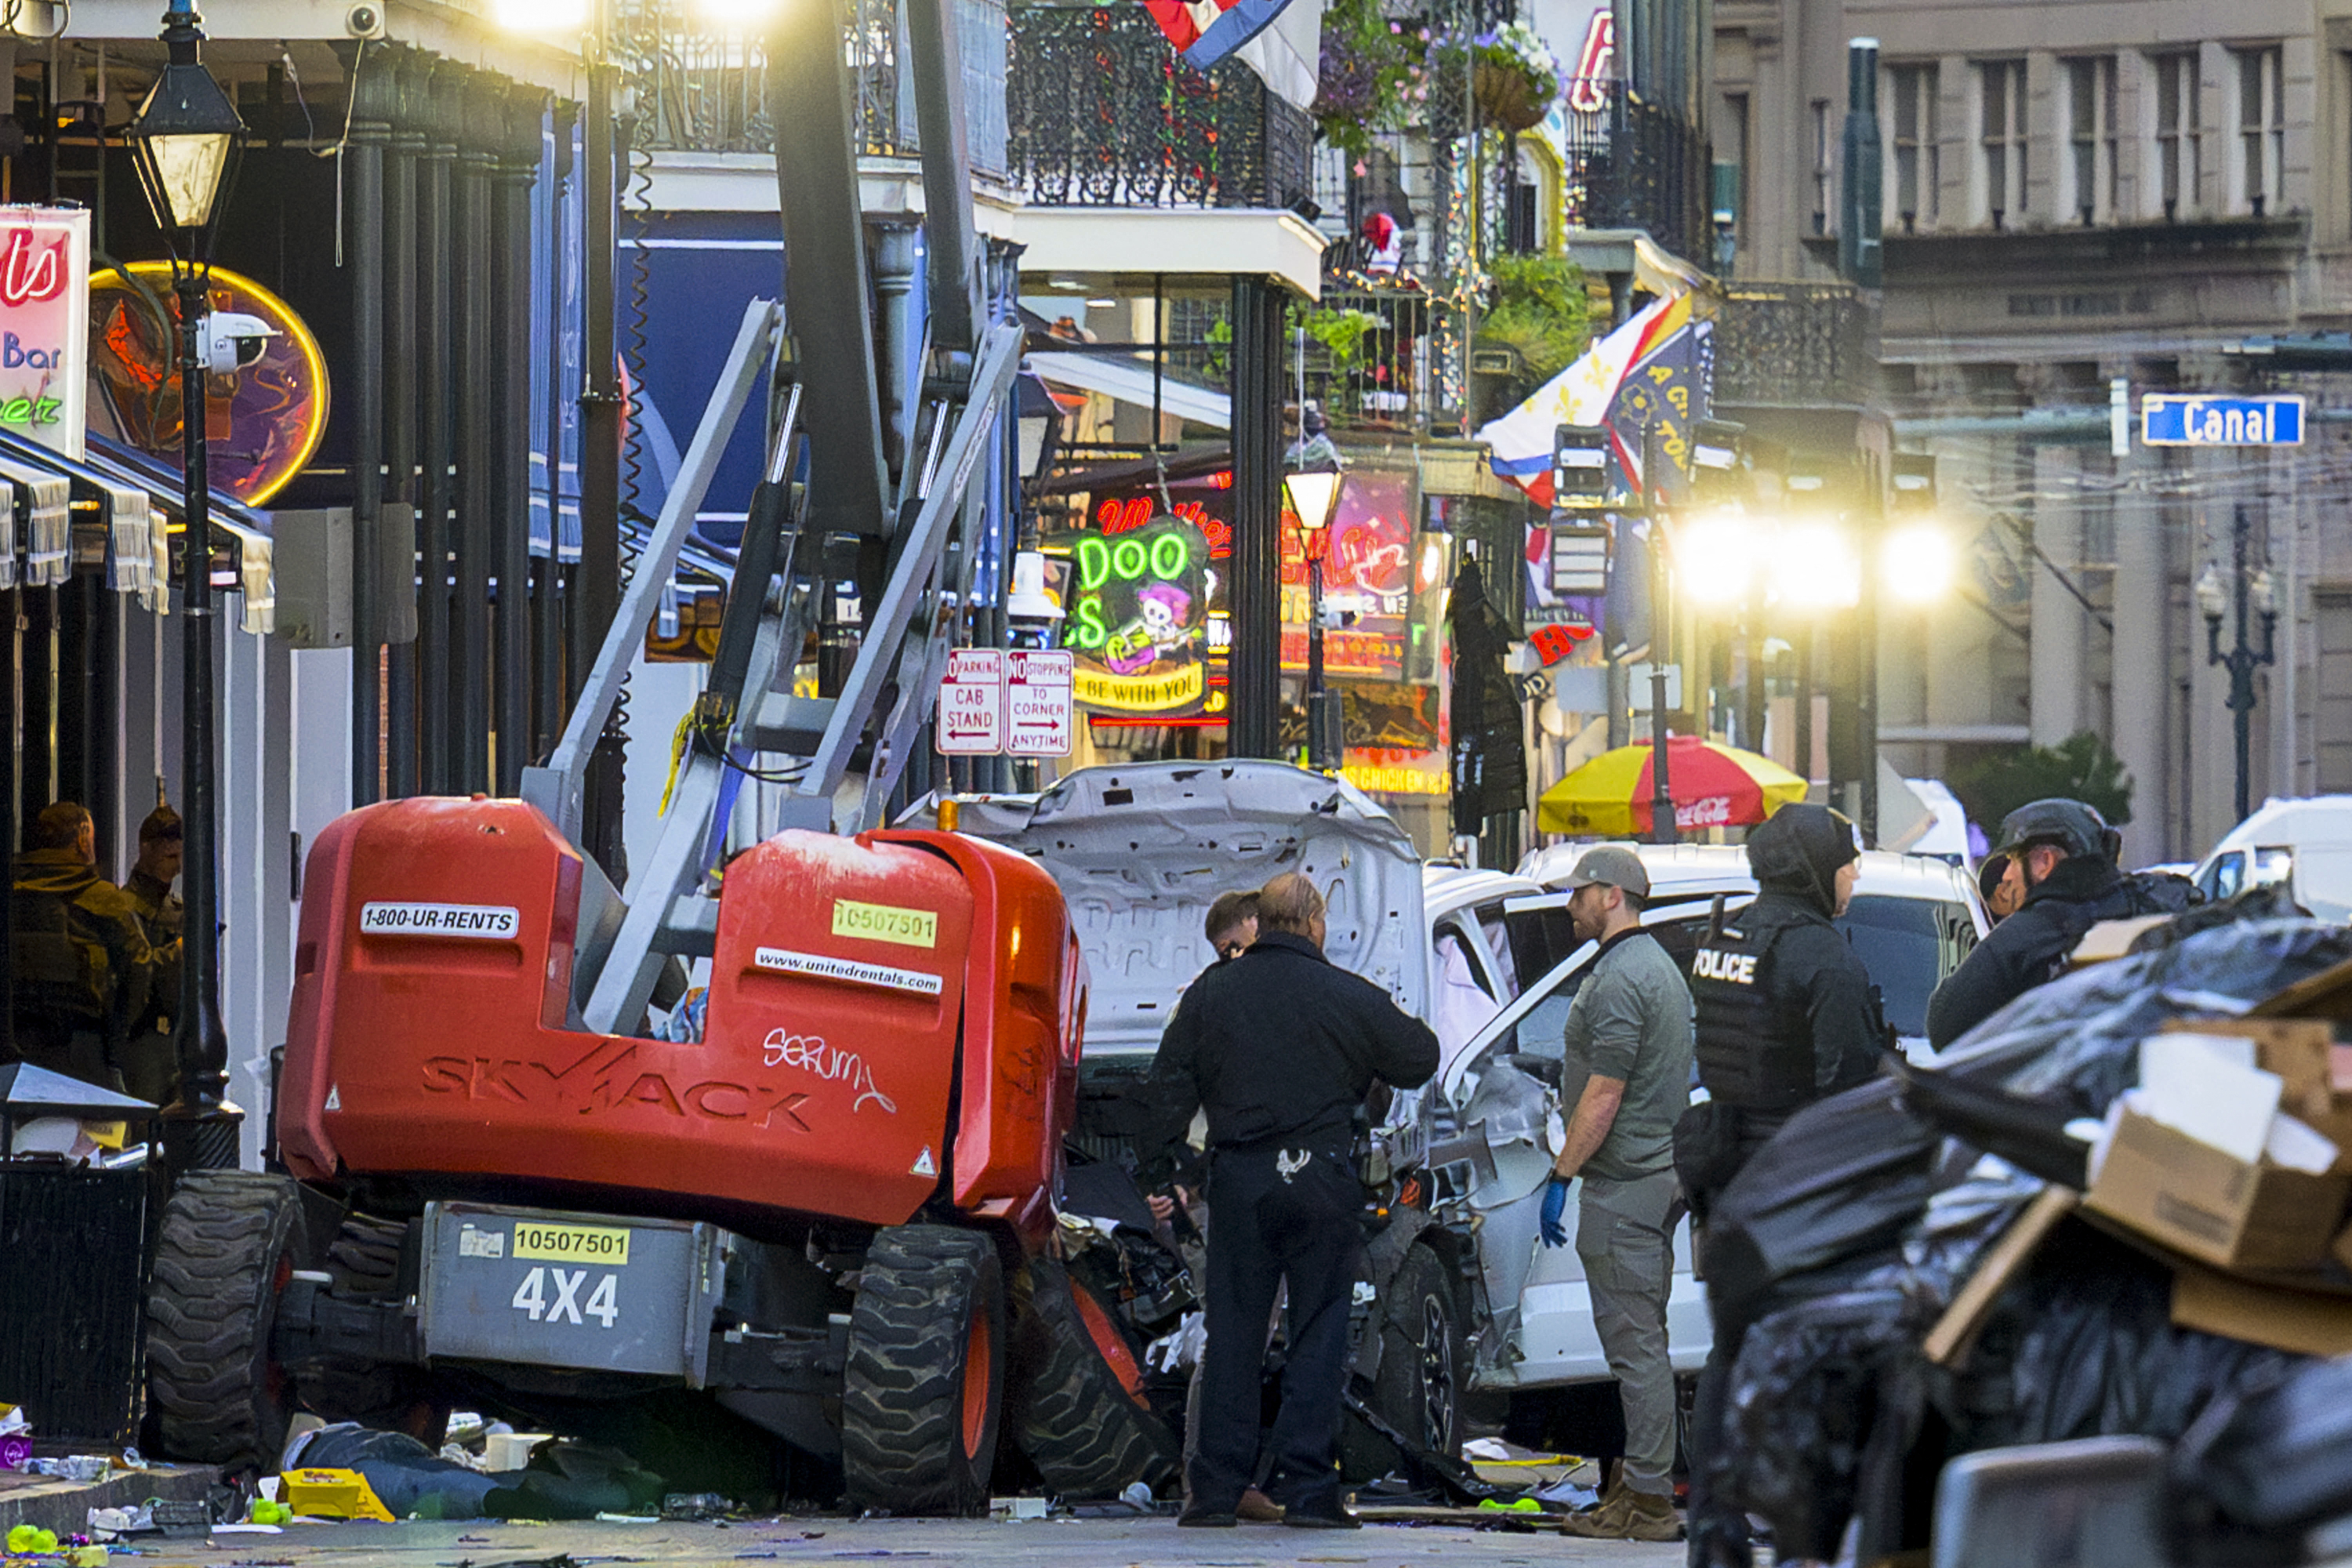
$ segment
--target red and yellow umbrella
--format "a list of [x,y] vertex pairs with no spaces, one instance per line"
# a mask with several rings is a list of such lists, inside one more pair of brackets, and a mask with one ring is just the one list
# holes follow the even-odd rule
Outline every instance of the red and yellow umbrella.
[[[1669,778],[1678,829],[1687,832],[1708,827],[1756,825],[1784,805],[1805,798],[1806,782],[1762,755],[1688,735],[1669,738]],[[1612,749],[1578,768],[1544,793],[1538,803],[1538,831],[1607,837],[1629,837],[1649,834],[1653,821],[1654,748],[1645,743]]]

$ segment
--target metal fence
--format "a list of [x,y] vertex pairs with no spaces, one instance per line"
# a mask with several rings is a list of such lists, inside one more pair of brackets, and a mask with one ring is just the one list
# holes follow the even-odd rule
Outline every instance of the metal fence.
[[1593,110],[1569,114],[1563,189],[1563,218],[1570,228],[1642,228],[1668,251],[1685,259],[1703,261],[1712,253],[1706,217],[1706,148],[1703,138],[1669,110],[1638,100],[1619,83],[1580,82],[1582,100],[1598,103]]
[[1867,316],[1858,291],[1843,284],[1771,283],[1736,285],[1721,303],[1716,321],[1716,401],[1719,404],[1857,404],[1866,400],[1874,370]]
[[1050,205],[1286,207],[1308,197],[1313,123],[1236,60],[1201,73],[1181,62],[1142,5],[1085,8],[1024,5],[1011,10],[1012,72],[1007,89],[1010,168],[1013,182],[1031,204]]
[[[709,32],[692,5],[677,0],[638,0],[625,7],[621,24],[624,57],[633,62],[638,110],[635,145],[649,151],[765,153],[773,151],[763,41],[752,35]],[[906,21],[892,0],[850,0],[844,28],[845,58],[851,74],[861,153],[912,157],[920,151],[911,85],[901,81],[898,66],[907,48]],[[969,150],[976,171],[1001,175],[1007,170],[1006,127],[1007,26],[1003,0],[957,0]]]
[[1440,349],[1432,333],[1440,311],[1426,293],[1402,289],[1350,289],[1327,283],[1302,342],[1295,347],[1309,395],[1318,400],[1330,422],[1340,427],[1427,432],[1435,410],[1433,374]]

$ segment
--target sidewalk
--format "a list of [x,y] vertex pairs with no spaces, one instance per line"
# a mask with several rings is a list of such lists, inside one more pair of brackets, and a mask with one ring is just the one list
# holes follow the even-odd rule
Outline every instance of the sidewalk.
[[106,1482],[86,1483],[37,1475],[0,1471],[0,1535],[19,1524],[29,1524],[64,1535],[85,1531],[89,1509],[135,1506],[151,1500],[198,1500],[219,1478],[217,1470],[209,1467],[154,1465],[145,1471],[118,1472]]

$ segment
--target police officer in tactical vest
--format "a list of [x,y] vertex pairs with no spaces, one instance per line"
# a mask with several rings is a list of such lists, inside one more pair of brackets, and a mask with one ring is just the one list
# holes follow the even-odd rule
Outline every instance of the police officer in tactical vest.
[[[1703,1220],[1715,1196],[1797,1110],[1874,1077],[1886,1039],[1879,998],[1860,959],[1832,921],[1846,909],[1859,870],[1859,841],[1851,821],[1820,805],[1791,804],[1750,833],[1746,852],[1760,892],[1753,903],[1700,942],[1690,975],[1696,1011],[1697,1074],[1710,1099],[1687,1113],[1675,1130],[1675,1163],[1694,1214]],[[1690,1440],[1696,1454],[1721,1440],[1725,1389],[1748,1324],[1744,1317],[1712,1300],[1716,1341],[1699,1386]],[[1711,1502],[1695,1461],[1688,1518],[1689,1562],[1707,1567],[1748,1561],[1745,1516]]]
[[13,1017],[17,1052],[24,1060],[104,1087],[123,1087],[116,1063],[132,1027],[146,1012],[158,966],[177,961],[176,941],[160,954],[150,942],[132,900],[97,874],[93,824],[88,810],[72,802],[57,802],[40,811],[28,828],[29,848],[15,859],[12,899]]

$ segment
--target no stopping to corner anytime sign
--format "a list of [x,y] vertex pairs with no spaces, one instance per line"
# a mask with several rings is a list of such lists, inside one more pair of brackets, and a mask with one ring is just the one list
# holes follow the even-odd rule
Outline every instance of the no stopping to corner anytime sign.
[[953,649],[940,689],[937,710],[937,748],[944,755],[1010,754],[1016,757],[1057,757],[1069,755],[1075,744],[1074,657],[1066,650]]
[[2304,443],[2305,401],[2301,395],[2240,397],[2150,394],[2141,398],[2142,442],[2149,446],[2222,447],[2294,446]]

